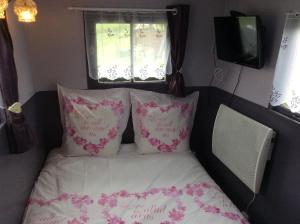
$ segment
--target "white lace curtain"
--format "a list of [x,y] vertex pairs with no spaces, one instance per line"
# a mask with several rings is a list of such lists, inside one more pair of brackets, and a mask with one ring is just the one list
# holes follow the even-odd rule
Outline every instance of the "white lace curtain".
[[275,72],[275,76],[273,84],[273,92],[270,104],[273,106],[282,106],[288,109],[294,113],[300,113],[300,17],[294,14],[289,14],[287,17],[281,44]]
[[85,12],[85,25],[86,45],[89,70],[89,76],[93,79],[103,81],[128,81],[161,80],[165,79],[169,57],[169,50],[168,31],[166,13],[150,12],[135,13],[121,12]]

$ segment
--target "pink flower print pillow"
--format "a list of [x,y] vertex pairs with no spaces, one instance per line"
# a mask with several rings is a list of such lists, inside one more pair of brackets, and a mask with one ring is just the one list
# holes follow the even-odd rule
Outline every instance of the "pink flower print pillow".
[[163,152],[165,153],[186,151],[190,149],[189,142],[199,95],[198,91],[184,98],[177,98],[170,95],[138,90],[130,90],[132,109],[132,114],[135,136],[135,142],[138,148],[138,152],[142,154],[151,153]]
[[64,129],[63,148],[65,155],[70,156],[85,156],[83,155],[110,157],[116,155],[120,147],[122,135],[126,127],[130,112],[130,97],[128,89],[119,88],[104,90],[81,90],[69,89],[59,86],[58,88],[61,116]]

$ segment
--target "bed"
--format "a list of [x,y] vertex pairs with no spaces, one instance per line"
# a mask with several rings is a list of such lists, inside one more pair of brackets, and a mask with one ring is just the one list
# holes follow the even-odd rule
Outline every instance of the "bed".
[[121,146],[120,153],[115,157],[110,158],[94,157],[65,157],[62,153],[62,148],[56,149],[51,152],[39,177],[36,182],[28,203],[22,224],[140,224],[144,223],[155,224],[177,224],[182,223],[195,224],[244,224],[249,223],[210,177],[191,152],[185,152],[166,154],[161,153],[142,155],[136,153],[136,144],[125,144]]

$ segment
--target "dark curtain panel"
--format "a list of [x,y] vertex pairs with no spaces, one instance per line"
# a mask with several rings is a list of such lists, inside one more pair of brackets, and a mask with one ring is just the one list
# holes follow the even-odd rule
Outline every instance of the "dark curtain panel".
[[186,45],[188,28],[189,18],[189,5],[172,5],[166,7],[169,9],[173,9],[173,8],[177,9],[177,13],[169,12],[167,13],[169,30],[171,46],[171,56],[172,70],[172,74],[167,77],[169,85],[169,93],[179,97],[184,96],[184,79],[182,73],[180,72],[184,59]]
[[[19,100],[18,89],[18,80],[16,68],[14,59],[12,39],[11,38],[6,19],[0,19],[0,87],[3,100],[6,107],[8,108]],[[27,151],[32,144],[33,146],[34,140],[33,135],[26,124],[25,119],[23,113],[14,113],[6,110],[9,144],[10,144],[10,149],[12,153],[21,153]]]

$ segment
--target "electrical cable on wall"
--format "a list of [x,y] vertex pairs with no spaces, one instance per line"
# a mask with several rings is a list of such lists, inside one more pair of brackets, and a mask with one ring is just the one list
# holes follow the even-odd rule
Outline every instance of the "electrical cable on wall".
[[234,97],[238,87],[239,87],[240,82],[242,73],[243,71],[244,66],[242,65],[240,68],[239,75],[238,73],[238,78],[234,89],[231,95],[230,102],[229,100],[229,105],[231,106],[233,101],[233,97]]
[[247,214],[249,210],[249,209],[255,200],[256,196],[255,192],[252,199],[250,202],[249,202],[247,206],[245,211],[246,211]]
[[246,209],[242,213],[245,217],[245,218],[249,219],[249,217],[248,213],[250,208],[253,204],[256,198],[256,194],[254,193],[252,198],[247,205]]
[[223,81],[223,72],[224,74],[223,68],[218,67],[216,57],[216,45],[214,42],[212,49],[213,63],[214,67],[214,71],[209,83],[209,87],[210,85],[211,87],[215,79],[217,79],[219,81]]
[[[215,69],[217,65],[216,66],[215,51],[215,43],[214,43],[211,50],[212,54],[214,69]],[[209,84],[209,86],[211,86],[213,82],[215,77],[214,72],[213,75],[211,77]]]

